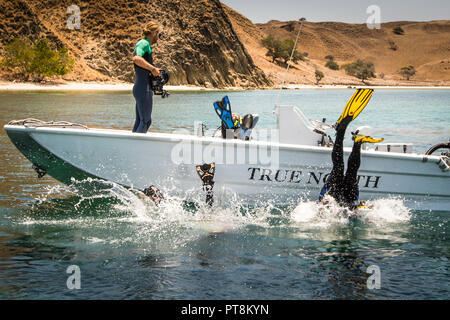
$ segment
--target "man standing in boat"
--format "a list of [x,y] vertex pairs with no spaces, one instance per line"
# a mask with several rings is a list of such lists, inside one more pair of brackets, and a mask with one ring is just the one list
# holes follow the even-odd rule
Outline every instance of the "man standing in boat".
[[333,146],[332,157],[333,168],[326,181],[319,195],[319,202],[325,203],[324,196],[329,195],[335,199],[339,205],[349,208],[351,210],[365,206],[359,200],[359,191],[357,175],[360,166],[361,156],[361,147],[362,143],[375,143],[383,141],[385,139],[375,139],[367,135],[363,132],[366,127],[360,127],[351,135],[354,142],[352,151],[348,160],[347,170],[344,176],[344,158],[343,143],[346,130],[351,121],[355,119],[368,103],[373,93],[373,89],[358,89],[348,102],[341,116],[338,120],[336,126],[336,138]]
[[152,49],[152,45],[156,44],[161,34],[161,27],[157,22],[151,21],[146,26],[143,32],[144,38],[138,41],[134,49],[134,55],[133,60],[136,78],[133,88],[133,95],[136,101],[136,120],[132,131],[139,133],[146,133],[151,125],[151,119],[153,103],[153,93],[150,87],[150,73],[156,77],[161,77],[160,69],[153,65]]

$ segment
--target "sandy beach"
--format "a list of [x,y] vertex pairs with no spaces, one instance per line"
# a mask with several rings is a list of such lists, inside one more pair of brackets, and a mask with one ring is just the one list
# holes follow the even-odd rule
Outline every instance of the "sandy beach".
[[[113,83],[91,82],[71,82],[56,84],[42,84],[26,82],[0,82],[0,90],[5,91],[37,91],[41,90],[48,91],[115,91],[131,91],[133,87],[133,83]],[[168,90],[176,91],[215,90],[217,89],[211,89],[193,86],[164,86]]]
[[[133,85],[132,83],[113,83],[91,82],[71,82],[56,84],[42,84],[26,82],[0,82],[0,91],[132,91]],[[208,88],[188,85],[174,86],[168,86],[170,85],[164,87],[170,91],[236,91],[262,89],[270,89],[275,90],[280,88],[280,86],[276,86],[267,88],[252,88],[228,87],[219,89],[215,88]],[[363,86],[351,85],[306,85],[302,84],[296,85],[290,84],[283,86],[283,89],[289,90],[312,89],[338,89],[357,88]],[[372,85],[368,87],[373,87],[379,89],[450,89],[450,86],[374,86]]]

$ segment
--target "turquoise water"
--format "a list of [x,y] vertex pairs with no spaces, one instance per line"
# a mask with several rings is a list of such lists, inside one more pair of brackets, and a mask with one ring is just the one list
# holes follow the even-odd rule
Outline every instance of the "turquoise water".
[[[449,209],[444,211],[419,211],[409,209],[402,200],[394,198],[374,201],[375,211],[350,221],[336,208],[322,213],[314,202],[300,202],[297,206],[275,207],[268,201],[264,208],[249,208],[239,203],[230,208],[208,208],[201,205],[195,211],[178,199],[170,199],[159,208],[117,185],[99,181],[81,181],[68,188],[49,177],[37,179],[30,163],[13,147],[2,128],[0,132],[0,258],[0,299],[384,299],[446,299],[450,298],[449,277]],[[368,106],[355,122],[353,126],[370,125],[374,136],[383,136],[388,142],[413,142],[415,151],[423,152],[436,143],[447,141],[450,137],[450,90],[376,90]],[[79,122],[90,126],[131,129],[134,121],[134,100],[130,92],[102,92],[80,93],[58,92],[0,92],[1,126],[14,119],[33,118]],[[221,98],[224,92],[173,92],[168,99],[155,98],[152,131],[170,132],[181,128],[193,131],[195,120],[201,120],[212,130],[220,124],[212,108],[212,102]],[[282,92],[280,103],[298,105],[309,118],[320,120],[325,117],[330,124],[336,120],[353,90],[299,90]],[[271,91],[228,92],[234,112],[260,114],[260,128],[275,128],[276,124],[272,111],[278,92]],[[81,273],[81,290],[68,290],[66,268],[77,264]],[[369,289],[367,268],[376,265],[381,273],[380,289]]]

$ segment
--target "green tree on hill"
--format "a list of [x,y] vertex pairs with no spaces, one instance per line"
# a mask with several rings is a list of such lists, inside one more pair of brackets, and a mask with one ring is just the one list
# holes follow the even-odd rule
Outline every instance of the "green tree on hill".
[[283,53],[282,43],[279,39],[275,39],[272,35],[269,35],[261,41],[261,43],[268,51],[265,55],[272,58],[272,63],[273,63],[278,59],[282,57]]
[[[290,58],[295,45],[294,41],[290,39],[287,39],[282,42],[282,58],[286,64],[288,62]],[[304,56],[300,53],[295,49],[293,54],[292,57],[292,61],[296,64],[299,60],[304,61]]]
[[24,76],[32,75],[36,81],[41,81],[44,76],[64,75],[71,71],[74,63],[73,59],[69,55],[67,49],[63,47],[54,49],[50,46],[47,39],[42,39],[33,45],[29,40],[23,39],[15,39],[5,47],[5,55],[3,65],[13,67],[17,67]]
[[339,64],[332,60],[330,60],[324,65],[330,69],[335,70],[339,70]]
[[63,48],[59,48],[55,50],[51,48],[47,40],[43,39],[36,43],[33,50],[34,54],[33,60],[31,66],[31,72],[37,75],[37,80],[42,80],[44,76],[63,75],[67,74],[71,70],[73,65],[73,61],[68,54],[67,49]]
[[373,63],[369,61],[364,61],[360,59],[356,61],[342,66],[345,70],[347,74],[351,75],[356,77],[364,82],[366,80],[370,78],[375,78],[375,68]]
[[[288,62],[292,53],[295,44],[293,40],[289,39],[282,41],[278,39],[271,35],[269,35],[260,42],[268,50],[266,56],[272,57],[272,63],[276,62],[276,60],[281,59],[286,63]],[[293,62],[296,63],[300,60],[304,61],[304,56],[295,49],[292,58]]]
[[325,65],[327,67],[330,69],[335,70],[339,70],[339,66],[337,62],[334,61],[334,56],[332,55],[329,55],[325,56],[325,59],[328,60]]
[[406,80],[410,80],[410,77],[414,76],[416,72],[416,70],[413,65],[409,65],[404,67],[399,70],[399,74],[406,78]]
[[5,66],[18,68],[22,74],[22,75],[26,75],[30,73],[30,68],[33,58],[33,53],[31,41],[24,39],[20,39],[16,38],[10,43],[5,46],[5,54],[2,61],[2,65]]
[[317,82],[316,83],[317,86],[323,77],[324,79],[324,74],[323,72],[319,70],[315,70],[315,77]]
[[290,32],[294,31],[296,22],[295,21],[291,21],[289,22],[285,25],[280,28],[283,28]]

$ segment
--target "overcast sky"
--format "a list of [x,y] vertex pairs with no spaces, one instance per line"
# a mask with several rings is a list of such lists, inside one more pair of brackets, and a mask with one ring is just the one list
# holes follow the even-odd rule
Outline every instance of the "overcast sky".
[[262,23],[272,20],[279,20],[283,21],[294,20],[304,17],[309,21],[317,22],[324,21],[333,21],[353,23],[365,23],[370,14],[365,13],[370,5],[376,5],[380,7],[381,22],[400,21],[415,21],[450,20],[450,0],[307,0],[221,0],[221,2],[236,10],[251,20],[255,23]]

